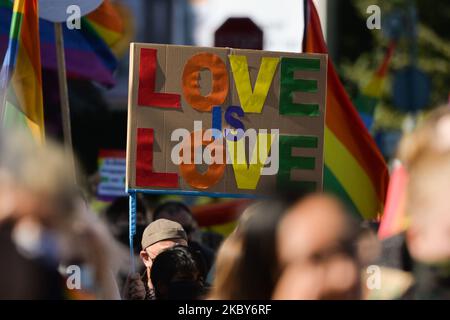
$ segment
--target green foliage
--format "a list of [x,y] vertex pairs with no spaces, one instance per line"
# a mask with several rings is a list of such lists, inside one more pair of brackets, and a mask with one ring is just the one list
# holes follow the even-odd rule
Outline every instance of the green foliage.
[[[416,0],[419,23],[418,28],[418,53],[417,66],[430,76],[432,83],[432,89],[430,103],[426,108],[425,112],[447,101],[450,91],[450,38],[447,25],[450,18],[450,3],[446,1],[436,1]],[[374,48],[370,51],[362,52],[356,60],[352,61],[343,57],[339,66],[340,73],[347,86],[356,86],[360,88],[365,86],[383,59],[385,50],[389,42],[383,35],[382,30],[371,30],[367,33],[373,40]],[[375,128],[385,128],[400,129],[405,115],[394,108],[391,99],[391,77],[394,71],[406,66],[410,63],[409,42],[402,38],[398,44],[390,65],[390,75],[385,87],[381,101],[376,110],[375,119]],[[374,4],[380,6],[382,14],[381,18],[392,10],[405,10],[410,1],[404,0],[383,1],[379,0],[352,0],[353,4],[364,21],[368,16],[366,12],[367,7]],[[353,97],[356,96],[349,90]]]

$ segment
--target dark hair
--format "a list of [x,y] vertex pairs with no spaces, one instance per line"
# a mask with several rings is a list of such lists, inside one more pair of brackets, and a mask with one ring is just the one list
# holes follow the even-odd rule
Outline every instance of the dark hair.
[[246,284],[243,288],[243,298],[250,299],[270,299],[274,287],[278,279],[278,264],[276,242],[276,233],[279,221],[287,206],[285,202],[279,200],[277,201],[271,201],[260,205],[260,210],[248,218],[248,220],[241,226],[241,230],[243,237],[242,258],[240,262],[240,269],[242,273],[242,278]]
[[[216,274],[213,287],[212,298],[230,300],[267,300],[271,299],[272,292],[278,279],[279,272],[276,243],[276,233],[278,224],[287,207],[286,203],[278,198],[273,200],[260,202],[248,208],[231,237],[232,242],[225,240],[225,245],[228,241],[236,252],[227,252],[223,247],[219,252],[217,261]],[[232,260],[226,258],[227,255],[233,256]],[[249,212],[248,218],[244,215]]]
[[[119,197],[114,200],[106,210],[105,212],[105,216],[108,222],[113,223],[117,222],[121,217],[126,216],[128,217],[129,213],[129,198],[127,197]],[[137,208],[138,212],[142,212],[143,213],[145,212],[144,208],[144,204],[142,200],[139,198],[137,198]]]
[[151,270],[151,279],[155,289],[156,299],[162,299],[191,300],[200,298],[204,291],[204,269],[203,262],[197,252],[188,247],[182,246],[175,246],[160,253],[153,262]]
[[153,220],[157,220],[159,216],[163,213],[167,213],[167,214],[172,216],[179,212],[183,211],[187,213],[192,216],[192,212],[188,206],[181,202],[175,201],[168,201],[158,205],[154,211],[153,216]]

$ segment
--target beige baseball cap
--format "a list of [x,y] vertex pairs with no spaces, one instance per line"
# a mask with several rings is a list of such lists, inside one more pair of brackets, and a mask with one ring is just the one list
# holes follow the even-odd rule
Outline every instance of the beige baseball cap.
[[178,223],[170,220],[164,219],[159,219],[154,221],[147,226],[143,233],[141,244],[143,250],[150,246],[158,242],[165,240],[179,239],[183,239],[187,241],[187,236],[182,226]]

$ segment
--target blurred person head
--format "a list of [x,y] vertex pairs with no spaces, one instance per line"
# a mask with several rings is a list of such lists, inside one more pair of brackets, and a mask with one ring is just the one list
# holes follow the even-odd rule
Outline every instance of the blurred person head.
[[406,211],[408,219],[408,225],[406,233],[406,241],[408,249],[414,261],[413,271],[416,282],[427,287],[425,291],[428,298],[433,297],[427,293],[434,294],[444,288],[446,297],[450,297],[450,203],[447,190],[450,186],[450,109],[446,107],[441,107],[432,112],[422,125],[402,139],[399,148],[399,158],[404,164],[408,172],[408,183],[406,193]]
[[153,213],[154,219],[161,219],[161,218],[177,222],[182,226],[186,233],[190,247],[200,252],[204,260],[208,271],[212,266],[215,259],[215,253],[213,250],[202,243],[202,239],[201,235],[203,234],[200,230],[196,221],[194,218],[190,208],[181,202],[177,201],[168,201],[156,207]]
[[357,240],[356,225],[338,200],[331,196],[318,194],[307,196],[289,209],[279,225],[277,235],[278,257],[282,273],[273,295],[274,299],[356,299],[360,297],[360,267],[357,258]]
[[165,219],[158,219],[149,224],[143,233],[141,243],[142,249],[140,253],[140,256],[147,270],[147,275],[150,284],[150,272],[154,261],[161,252],[176,245],[187,246],[187,236],[183,228],[179,223]]
[[214,279],[209,298],[212,299],[226,300],[226,299],[230,300],[239,295],[241,291],[240,290],[242,286],[240,282],[242,278],[239,272],[240,262],[242,254],[242,235],[235,232],[233,232],[224,240],[219,249],[217,256],[215,267]]
[[403,165],[410,171],[412,171],[415,164],[419,162],[420,158],[432,154],[442,154],[450,151],[450,139],[448,138],[450,135],[450,108],[447,106],[443,106],[436,109],[428,115],[422,123],[413,131],[405,134],[400,142],[398,149],[397,156]]
[[[64,287],[57,269],[59,261],[56,235],[50,231],[61,225],[60,213],[68,216],[73,215],[74,205],[70,197],[73,187],[70,183],[64,181],[67,176],[64,164],[64,156],[56,145],[50,142],[45,147],[39,145],[29,136],[20,131],[12,131],[1,130],[0,135],[0,260],[0,285],[0,299],[62,299]],[[61,173],[61,178],[53,176],[53,165],[56,174]]]
[[[125,246],[129,246],[129,197],[119,197],[113,201],[109,207],[105,211],[105,216],[110,230],[115,239],[117,240]],[[144,231],[148,224],[144,204],[137,196],[136,229],[136,233],[134,237],[134,249],[136,254],[139,254],[140,250],[140,243]]]
[[450,152],[440,155],[436,155],[422,156],[422,158],[414,163],[414,170],[409,171],[409,180],[407,190],[407,197],[406,208],[409,220],[409,225],[407,231],[407,242],[410,253],[415,260],[433,264],[446,263],[450,263],[450,200],[448,197],[448,191],[450,187]]
[[189,240],[194,240],[195,234],[198,229],[198,225],[193,216],[191,211],[188,206],[187,206],[181,202],[175,201],[169,201],[163,203],[156,207],[153,213],[153,220],[161,219],[165,219],[177,222],[182,226],[185,231],[187,235]]
[[44,145],[38,145],[28,137],[19,132],[10,132],[1,145],[0,160],[0,222],[7,221],[14,223],[13,240],[23,255],[34,258],[39,258],[44,261],[54,261],[61,265],[69,265],[75,262],[79,265],[89,265],[92,271],[96,297],[113,298],[117,297],[113,283],[108,276],[115,263],[114,258],[121,255],[115,253],[109,234],[101,223],[89,209],[82,194],[75,184],[72,155],[57,144],[48,139]]
[[202,265],[203,261],[198,255],[198,253],[187,247],[181,246],[175,246],[161,252],[154,261],[151,272],[151,277],[154,287],[157,300],[158,299],[185,300],[191,300],[198,299],[204,294],[204,279],[202,275],[205,267]]
[[215,277],[210,298],[215,299],[270,299],[274,287],[277,281],[279,272],[276,250],[276,231],[279,220],[284,211],[284,203],[277,200],[257,202],[244,211],[235,230],[224,242],[219,250],[216,265]]
[[76,190],[73,171],[69,164],[72,163],[69,155],[62,150],[59,146],[51,141],[47,141],[45,146],[41,146],[21,132],[11,132],[3,137],[0,159],[0,220],[7,218],[15,220],[27,218],[45,225],[52,225],[71,215],[74,211],[73,195]]
[[445,230],[449,224],[450,214],[448,210],[450,203],[447,199],[445,190],[448,186],[448,176],[450,169],[448,162],[450,154],[450,109],[446,106],[437,109],[431,113],[424,123],[411,133],[405,136],[400,143],[398,156],[407,169],[408,173],[407,201],[406,209],[410,222],[408,230],[408,245],[411,249],[411,254],[420,260],[430,262],[450,259],[450,244],[446,246],[449,239],[445,237]]

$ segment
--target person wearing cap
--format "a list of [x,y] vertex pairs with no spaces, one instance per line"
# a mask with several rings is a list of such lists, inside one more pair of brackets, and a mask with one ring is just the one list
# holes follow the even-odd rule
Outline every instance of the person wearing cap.
[[151,300],[155,299],[153,286],[150,275],[153,262],[157,255],[163,251],[176,245],[187,246],[187,236],[183,228],[179,223],[165,219],[158,219],[149,224],[144,231],[141,242],[142,249],[140,255],[146,269],[145,275],[142,277],[137,273],[129,276],[125,285],[123,297],[128,300]]
[[204,243],[202,238],[205,233],[199,229],[199,227],[189,207],[180,201],[166,201],[154,209],[153,216],[154,220],[161,219],[166,219],[177,222],[181,225],[186,232],[188,239],[188,245],[195,250],[199,251],[205,263],[208,272],[211,268],[215,259],[215,253],[209,246]]

